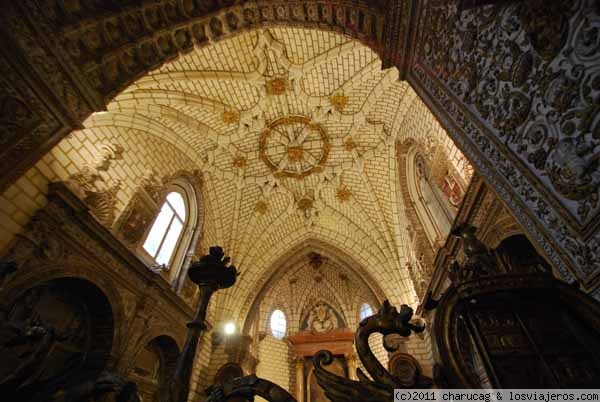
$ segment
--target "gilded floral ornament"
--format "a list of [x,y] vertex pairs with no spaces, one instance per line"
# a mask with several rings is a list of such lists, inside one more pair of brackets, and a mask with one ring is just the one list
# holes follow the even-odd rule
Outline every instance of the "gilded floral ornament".
[[566,197],[573,200],[582,200],[596,193],[600,182],[600,174],[598,174],[598,168],[600,164],[600,152],[594,153],[593,146],[583,140],[576,140],[572,138],[565,138],[559,142],[553,152],[549,155],[546,166],[551,181],[554,187],[562,194]]
[[356,143],[352,138],[348,138],[344,143],[344,147],[346,151],[351,152],[358,147]]
[[334,109],[339,112],[343,112],[343,111],[347,105],[349,98],[346,96],[342,94],[335,94],[330,97],[330,102]]
[[291,161],[296,162],[298,162],[302,160],[303,156],[303,148],[300,146],[292,146],[288,148],[288,157]]
[[258,201],[255,206],[255,210],[258,214],[263,215],[267,213],[269,209],[269,206],[267,202],[260,200],[262,201]]
[[222,119],[224,123],[229,124],[233,124],[239,122],[240,118],[240,116],[238,112],[234,111],[224,111],[222,114]]
[[305,213],[306,213],[312,209],[314,204],[314,200],[312,198],[306,197],[302,197],[298,202],[298,209]]
[[262,131],[259,143],[259,156],[276,177],[286,177],[302,179],[314,173],[321,172],[327,160],[330,149],[329,139],[323,127],[306,116],[292,115],[279,118],[269,122],[266,128]]
[[246,167],[247,163],[247,161],[246,157],[242,156],[236,156],[233,160],[233,166],[237,168],[242,168]]
[[283,78],[275,78],[266,82],[266,91],[267,95],[282,95],[286,93],[289,86],[287,79]]
[[346,202],[347,201],[351,198],[352,194],[351,190],[349,189],[345,186],[341,186],[337,191],[336,195],[338,199],[342,202]]

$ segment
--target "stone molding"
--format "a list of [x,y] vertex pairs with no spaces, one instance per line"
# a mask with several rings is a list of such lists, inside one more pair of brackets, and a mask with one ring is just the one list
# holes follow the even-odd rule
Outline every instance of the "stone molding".
[[95,284],[106,294],[112,306],[115,328],[111,365],[126,374],[132,367],[133,358],[146,343],[157,336],[166,335],[174,339],[182,347],[186,332],[185,323],[191,320],[193,313],[191,308],[173,291],[162,277],[152,272],[133,254],[91,215],[86,205],[62,183],[52,183],[49,188],[48,205],[36,213],[22,234],[18,235],[6,254],[1,257],[2,262],[9,262],[16,265],[16,271],[5,277],[0,289],[0,299],[8,303],[28,288],[54,278],[73,277],[85,279]]

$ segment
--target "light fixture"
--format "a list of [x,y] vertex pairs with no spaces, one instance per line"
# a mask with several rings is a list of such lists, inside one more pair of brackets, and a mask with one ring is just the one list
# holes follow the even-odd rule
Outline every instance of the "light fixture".
[[236,330],[236,325],[232,322],[228,322],[230,323],[226,323],[224,327],[224,331],[226,335],[230,335],[234,334]]

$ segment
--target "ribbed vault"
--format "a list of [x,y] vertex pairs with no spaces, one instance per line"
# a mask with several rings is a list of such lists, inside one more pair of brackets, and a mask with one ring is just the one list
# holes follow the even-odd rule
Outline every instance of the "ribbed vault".
[[[298,250],[308,243],[339,250],[366,271],[381,295],[397,303],[414,303],[414,289],[404,266],[412,256],[406,237],[407,221],[398,172],[395,144],[410,139],[430,147],[442,147],[448,160],[465,178],[469,175],[466,161],[407,83],[399,80],[396,68],[382,70],[380,58],[369,48],[340,34],[300,28],[271,28],[251,31],[193,50],[136,81],[107,106],[107,111],[92,115],[85,123],[84,135],[100,130],[133,131],[171,144],[203,174],[206,219],[198,254],[215,244],[222,245],[242,272],[237,285],[217,297],[216,318],[244,321],[253,298],[291,250]],[[156,173],[161,177],[161,166],[157,164]]]
[[[260,305],[272,292],[286,294],[277,290],[280,286],[295,287],[294,292],[297,296],[292,300],[282,301],[290,313],[294,314],[297,325],[308,296],[319,294],[319,287],[326,289],[327,295],[323,291],[323,297],[336,304],[340,305],[344,304],[344,308],[357,310],[360,302],[368,302],[376,306],[388,297],[371,274],[371,270],[367,269],[345,252],[327,243],[313,239],[309,239],[289,249],[268,268],[257,285],[259,291],[250,295],[243,305],[240,315],[244,321],[242,326],[243,332],[248,333],[259,311]],[[357,324],[354,317],[351,324]]]

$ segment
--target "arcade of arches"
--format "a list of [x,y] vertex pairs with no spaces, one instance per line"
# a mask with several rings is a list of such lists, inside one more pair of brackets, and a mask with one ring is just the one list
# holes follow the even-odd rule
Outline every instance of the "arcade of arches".
[[[598,331],[600,288],[600,2],[593,0],[562,1],[393,0],[361,1],[32,0],[0,4],[0,309],[3,319],[0,385],[27,389],[32,400],[41,400],[26,384],[60,377],[74,363],[91,377],[110,374],[136,385],[142,401],[168,401],[170,377],[175,372],[201,292],[187,277],[188,267],[219,244],[240,272],[234,286],[213,293],[193,361],[188,401],[204,401],[207,386],[251,373],[281,386],[301,402],[329,400],[313,370],[312,358],[322,348],[335,352],[330,371],[356,381],[356,368],[366,369],[353,338],[361,322],[391,304],[410,306],[426,330],[408,337],[376,334],[367,339],[372,352],[387,370],[399,377],[409,368],[442,384],[441,378],[466,386],[534,385],[581,386],[599,379],[600,347],[586,338],[569,356],[592,350],[589,360],[559,360],[571,369],[563,376],[543,350],[548,382],[514,383],[506,370],[517,363],[494,356],[493,345],[459,344],[457,350],[443,348],[447,327],[460,334],[466,331],[452,320],[452,307],[473,276],[457,273],[457,267],[502,266],[506,275],[535,270],[552,279],[567,309],[584,322],[581,331]],[[510,287],[524,312],[551,303],[538,283],[532,300],[515,281]],[[33,325],[53,335],[45,348],[25,334]],[[468,367],[443,365],[458,351]],[[498,307],[488,298],[482,304],[480,315]],[[33,369],[26,359],[44,362]],[[526,333],[530,342],[543,335]]]

